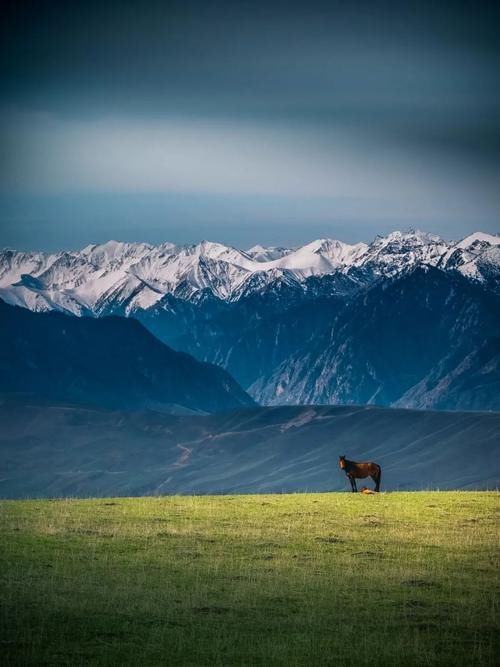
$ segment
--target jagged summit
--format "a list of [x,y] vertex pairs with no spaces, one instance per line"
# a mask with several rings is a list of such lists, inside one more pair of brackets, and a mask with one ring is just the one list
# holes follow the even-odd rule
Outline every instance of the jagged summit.
[[376,239],[385,239],[390,242],[393,241],[413,241],[420,244],[434,243],[438,242],[443,244],[444,240],[440,236],[414,228],[410,228],[405,231],[394,231],[385,236],[379,235]]

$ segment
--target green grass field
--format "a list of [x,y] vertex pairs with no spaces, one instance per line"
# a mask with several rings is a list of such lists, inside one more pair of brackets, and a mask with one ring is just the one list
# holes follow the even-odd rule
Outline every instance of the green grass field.
[[0,661],[5,665],[225,665],[307,665],[493,665],[499,660],[499,537],[500,495],[493,492],[417,492],[366,496],[347,493],[256,496],[186,497],[45,501],[0,501]]

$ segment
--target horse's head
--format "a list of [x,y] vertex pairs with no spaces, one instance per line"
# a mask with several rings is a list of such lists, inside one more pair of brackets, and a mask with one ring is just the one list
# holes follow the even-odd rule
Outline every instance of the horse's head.
[[344,456],[339,456],[339,467],[343,470],[345,469],[346,465],[346,457]]

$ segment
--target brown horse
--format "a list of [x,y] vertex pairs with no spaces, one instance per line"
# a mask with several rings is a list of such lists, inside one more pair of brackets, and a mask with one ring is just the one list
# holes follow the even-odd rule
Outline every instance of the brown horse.
[[375,483],[375,490],[377,493],[380,489],[381,475],[381,467],[377,463],[369,462],[363,462],[359,463],[353,461],[347,460],[345,456],[339,456],[339,466],[346,474],[350,481],[353,492],[357,492],[357,490],[355,478],[362,478],[371,477]]

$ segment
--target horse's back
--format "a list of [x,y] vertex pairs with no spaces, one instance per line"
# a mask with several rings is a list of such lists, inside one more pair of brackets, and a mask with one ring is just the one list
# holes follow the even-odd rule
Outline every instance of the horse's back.
[[366,476],[379,475],[381,471],[380,465],[374,462],[362,462],[358,463],[354,463],[353,472],[357,473],[360,475]]
[[366,462],[357,464],[359,466],[365,469],[376,470],[380,469],[380,465],[374,462]]

